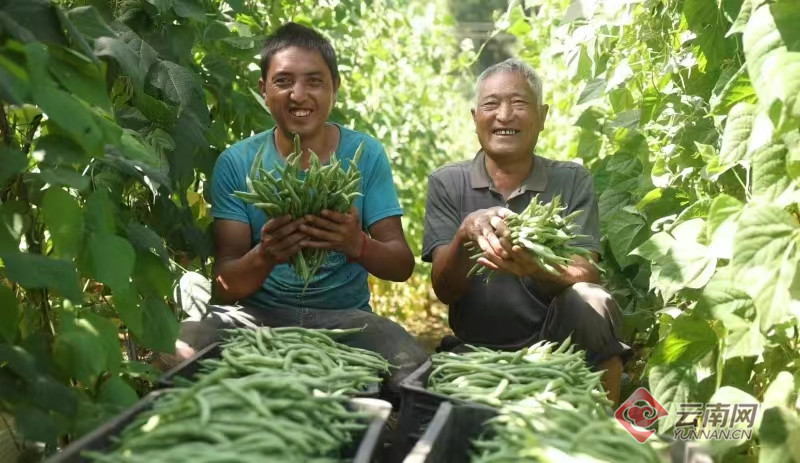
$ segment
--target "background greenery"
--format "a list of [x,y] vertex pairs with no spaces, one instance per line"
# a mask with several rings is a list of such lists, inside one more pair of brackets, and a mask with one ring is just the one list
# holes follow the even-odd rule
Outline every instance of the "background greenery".
[[[531,62],[543,76],[551,113],[538,149],[544,156],[581,161],[593,172],[601,209],[608,285],[624,309],[626,338],[634,345],[636,357],[628,366],[627,390],[645,384],[672,413],[681,401],[762,402],[755,442],[708,442],[711,451],[727,460],[791,461],[799,453],[800,420],[797,409],[800,237],[798,211],[800,164],[800,4],[793,0],[536,0],[523,2],[203,0],[0,0],[0,419],[0,427],[11,426],[19,448],[50,451],[94,427],[137,399],[156,374],[149,362],[153,353],[171,351],[180,319],[173,298],[174,283],[187,269],[210,275],[208,182],[217,155],[232,143],[273,124],[254,91],[259,73],[256,56],[264,36],[288,18],[314,26],[330,37],[339,53],[343,80],[333,119],[380,138],[390,155],[405,214],[404,224],[412,249],[419,254],[427,174],[445,162],[470,157],[477,147],[469,114],[473,74],[511,53]],[[444,329],[446,310],[436,302],[428,282],[429,267],[420,263],[409,284],[371,281],[375,310],[401,321],[424,339],[436,339]],[[675,419],[660,420],[660,431],[668,432]]]

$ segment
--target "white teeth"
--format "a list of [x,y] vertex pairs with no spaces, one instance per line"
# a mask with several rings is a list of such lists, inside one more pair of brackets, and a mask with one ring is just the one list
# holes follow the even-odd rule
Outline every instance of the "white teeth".
[[499,135],[513,135],[517,132],[514,130],[498,130],[494,132]]
[[294,110],[289,112],[294,116],[299,117],[303,117],[307,116],[312,112],[309,110]]

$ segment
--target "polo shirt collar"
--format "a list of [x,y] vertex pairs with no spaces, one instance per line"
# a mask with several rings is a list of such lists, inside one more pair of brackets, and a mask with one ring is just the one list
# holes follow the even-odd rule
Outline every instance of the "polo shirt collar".
[[[542,159],[534,154],[534,160],[533,167],[528,175],[522,183],[521,189],[531,191],[541,192],[545,191],[548,182],[547,169],[545,164]],[[470,173],[471,186],[473,189],[490,188],[491,184],[491,179],[488,174],[485,164],[485,154],[481,149],[474,158],[471,164]]]

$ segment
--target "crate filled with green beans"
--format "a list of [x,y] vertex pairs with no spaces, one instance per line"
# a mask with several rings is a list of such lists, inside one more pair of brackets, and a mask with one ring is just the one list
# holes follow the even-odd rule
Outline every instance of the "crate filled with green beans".
[[233,378],[222,375],[208,375],[193,385],[157,391],[144,398],[132,408],[55,455],[48,463],[97,462],[175,462],[180,461],[203,462],[299,462],[330,463],[348,461],[367,463],[373,461],[382,447],[383,431],[392,406],[388,402],[367,398],[350,398],[344,395],[324,393],[316,388],[319,384],[304,376],[294,376],[288,372],[280,377],[268,372]]
[[403,463],[499,463],[584,461],[618,463],[652,463],[663,462],[684,463],[688,461],[680,453],[672,452],[673,443],[653,438],[642,445],[626,432],[618,423],[599,408],[585,405],[576,406],[564,401],[540,401],[533,398],[493,409],[477,405],[442,403],[426,432],[403,461]]
[[592,372],[586,363],[584,352],[576,349],[569,339],[560,345],[543,341],[526,348],[509,352],[472,346],[471,351],[460,354],[445,352],[435,354],[401,383],[401,407],[398,426],[403,437],[395,451],[395,455],[407,453],[425,430],[441,404],[448,401],[459,404],[480,404],[495,407],[536,396],[543,400],[563,400],[576,405],[584,404],[606,409],[610,404],[600,382],[601,372]]
[[380,355],[367,350],[351,347],[339,342],[360,332],[359,328],[344,330],[325,330],[296,327],[282,327],[276,328],[262,327],[257,329],[242,328],[223,331],[224,340],[202,349],[192,359],[179,365],[159,379],[158,386],[163,388],[181,384],[189,384],[196,379],[212,372],[217,375],[226,374],[233,377],[268,371],[287,372],[310,376],[319,381],[321,387],[333,392],[338,391],[358,397],[378,397],[382,376],[388,373],[390,366]]

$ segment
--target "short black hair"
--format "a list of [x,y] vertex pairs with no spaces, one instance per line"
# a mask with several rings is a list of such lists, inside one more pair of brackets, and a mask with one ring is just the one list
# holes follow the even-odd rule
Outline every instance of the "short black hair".
[[266,79],[271,58],[277,53],[289,47],[297,47],[312,51],[319,51],[332,75],[334,87],[338,88],[340,81],[336,53],[331,43],[318,32],[308,27],[292,22],[288,22],[280,27],[272,34],[267,37],[262,50],[260,63],[262,78]]

